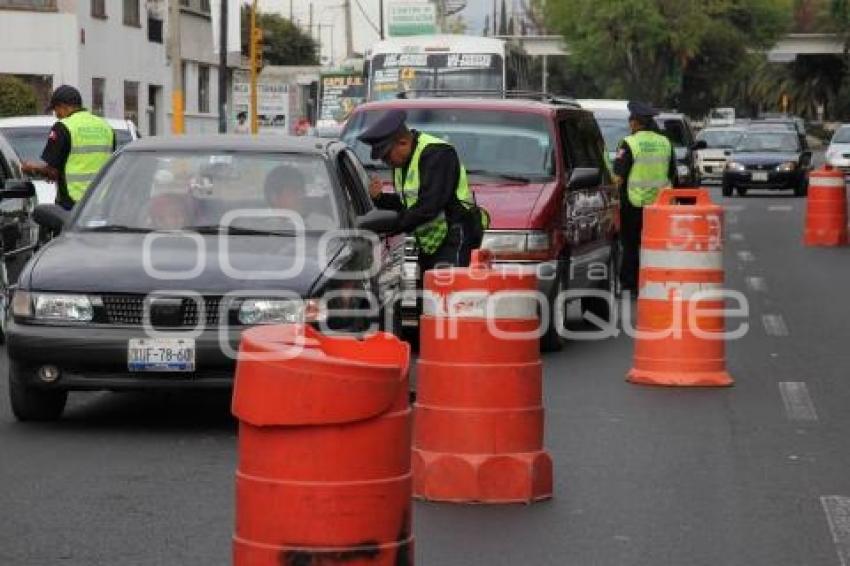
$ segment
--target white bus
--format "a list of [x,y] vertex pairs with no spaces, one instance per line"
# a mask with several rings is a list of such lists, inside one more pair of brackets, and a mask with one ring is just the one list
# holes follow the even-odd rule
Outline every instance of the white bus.
[[397,97],[402,92],[411,97],[432,94],[446,95],[456,92],[460,95],[504,97],[507,90],[520,90],[526,88],[528,63],[526,56],[517,48],[509,46],[504,40],[485,37],[457,35],[431,35],[399,37],[377,42],[367,53],[364,71],[367,76],[368,100],[383,100]]

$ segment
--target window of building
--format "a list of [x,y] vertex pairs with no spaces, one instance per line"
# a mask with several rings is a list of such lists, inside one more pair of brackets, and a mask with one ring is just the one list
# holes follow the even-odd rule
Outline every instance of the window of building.
[[148,39],[150,42],[162,44],[163,42],[163,20],[153,17],[149,13],[148,18],[148,23],[147,27],[148,31]]
[[140,4],[139,0],[123,0],[123,21],[124,25],[140,27],[141,26],[140,13]]
[[209,93],[210,79],[210,67],[205,65],[199,65],[198,71],[198,113],[209,113],[210,99]]
[[104,116],[105,81],[105,79],[103,78],[94,77],[96,78],[92,78],[92,88],[91,111],[93,113],[100,116]]
[[106,0],[91,0],[91,17],[96,18],[104,19],[107,17],[106,10]]
[[132,81],[124,81],[124,118],[138,124],[139,94],[139,83]]

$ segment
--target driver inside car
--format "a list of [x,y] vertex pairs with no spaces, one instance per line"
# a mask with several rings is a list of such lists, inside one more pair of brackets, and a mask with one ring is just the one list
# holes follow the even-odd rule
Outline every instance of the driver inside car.
[[[330,230],[336,228],[336,224],[331,216],[324,213],[330,205],[327,197],[319,198],[308,196],[305,178],[303,174],[298,168],[288,165],[280,165],[271,170],[265,179],[264,190],[266,201],[272,209],[294,213],[300,216],[306,230]],[[326,210],[316,210],[322,207]]]

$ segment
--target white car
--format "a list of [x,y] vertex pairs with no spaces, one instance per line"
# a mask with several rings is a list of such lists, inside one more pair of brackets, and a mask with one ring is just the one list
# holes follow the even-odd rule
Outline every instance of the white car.
[[[23,116],[0,119],[0,131],[10,143],[21,160],[39,161],[50,130],[57,120],[53,115],[39,115],[37,116]],[[116,138],[116,149],[119,149],[128,143],[141,137],[132,121],[120,119],[106,119],[114,131]],[[39,204],[54,203],[56,194],[56,187],[54,183],[43,180],[33,180],[35,185]]]
[[846,124],[839,127],[834,134],[826,153],[826,160],[829,165],[841,169],[846,173],[850,173],[850,124]]
[[705,142],[708,147],[697,151],[696,160],[697,169],[700,183],[712,182],[722,182],[723,175],[728,159],[744,132],[745,128],[725,127],[707,127],[698,133],[696,140]]

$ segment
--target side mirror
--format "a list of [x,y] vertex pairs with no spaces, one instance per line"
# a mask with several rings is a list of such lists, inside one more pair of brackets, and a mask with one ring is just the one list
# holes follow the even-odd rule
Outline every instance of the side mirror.
[[33,219],[37,224],[57,233],[61,231],[70,216],[70,212],[58,205],[54,204],[42,204],[35,207],[33,214]]
[[377,233],[386,233],[395,229],[398,221],[398,213],[394,211],[377,209],[374,209],[356,218],[356,226],[358,229],[370,231]]
[[600,170],[596,168],[577,168],[572,171],[568,184],[568,189],[574,190],[579,189],[588,189],[598,187],[601,183],[601,177]]
[[708,148],[707,142],[705,140],[701,140],[692,145],[692,149],[695,151],[703,150]]
[[11,179],[6,181],[2,190],[0,190],[0,200],[18,198],[27,199],[32,198],[37,194],[33,182],[26,180],[13,180]]

